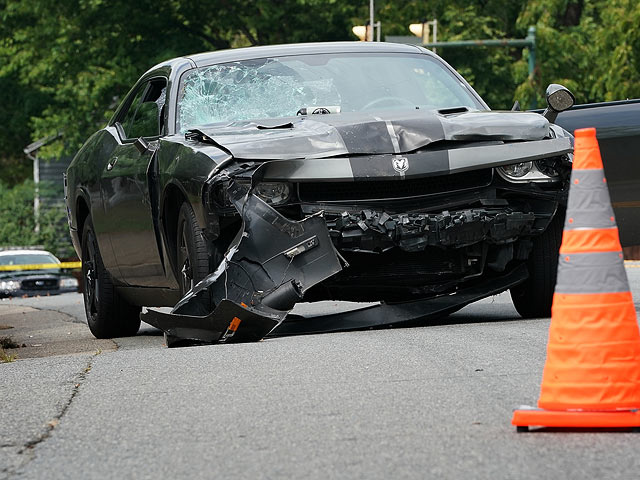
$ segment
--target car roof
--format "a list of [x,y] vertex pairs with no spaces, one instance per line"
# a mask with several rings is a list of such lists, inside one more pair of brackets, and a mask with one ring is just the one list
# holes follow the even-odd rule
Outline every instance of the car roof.
[[47,251],[43,250],[21,249],[9,249],[7,250],[0,250],[0,256],[15,255],[35,254],[48,255],[55,257],[53,254]]
[[257,58],[306,54],[358,53],[362,52],[373,53],[424,53],[431,54],[428,50],[412,45],[383,42],[367,42],[351,41],[349,42],[326,42],[291,44],[249,47],[208,52],[184,56],[199,67],[219,63]]

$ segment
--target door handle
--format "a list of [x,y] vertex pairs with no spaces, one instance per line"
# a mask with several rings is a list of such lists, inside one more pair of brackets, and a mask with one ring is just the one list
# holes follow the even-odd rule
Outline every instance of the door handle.
[[111,158],[107,164],[106,169],[107,171],[111,171],[113,167],[114,167],[118,160],[118,157],[114,157],[112,160]]

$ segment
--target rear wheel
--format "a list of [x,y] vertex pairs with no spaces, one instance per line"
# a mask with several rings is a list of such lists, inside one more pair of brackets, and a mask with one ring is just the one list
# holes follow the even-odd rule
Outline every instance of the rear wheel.
[[526,281],[510,290],[513,303],[518,313],[525,318],[541,318],[550,316],[556,279],[558,260],[558,252],[561,244],[564,215],[558,211],[543,234],[534,239],[532,251],[527,262],[529,277]]
[[88,326],[93,335],[97,338],[108,338],[132,336],[136,334],[139,329],[141,308],[132,305],[127,302],[117,293],[110,275],[104,267],[98,247],[92,223],[90,217],[85,220],[82,236],[82,271],[84,283],[84,290],[83,295]]

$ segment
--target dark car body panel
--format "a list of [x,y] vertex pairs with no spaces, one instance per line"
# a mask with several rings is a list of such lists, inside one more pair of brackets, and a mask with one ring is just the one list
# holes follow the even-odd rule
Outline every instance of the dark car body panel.
[[619,228],[622,246],[640,245],[640,99],[623,101],[578,105],[567,111],[559,114],[556,123],[572,133],[577,128],[595,127],[612,202]]

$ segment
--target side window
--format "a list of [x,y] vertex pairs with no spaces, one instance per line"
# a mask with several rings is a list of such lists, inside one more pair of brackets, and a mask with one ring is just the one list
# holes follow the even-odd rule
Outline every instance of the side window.
[[154,137],[163,134],[164,105],[166,96],[166,79],[161,78],[148,81],[141,85],[136,93],[134,98],[126,112],[122,113],[117,123],[121,131],[126,139],[135,139],[141,137]]

